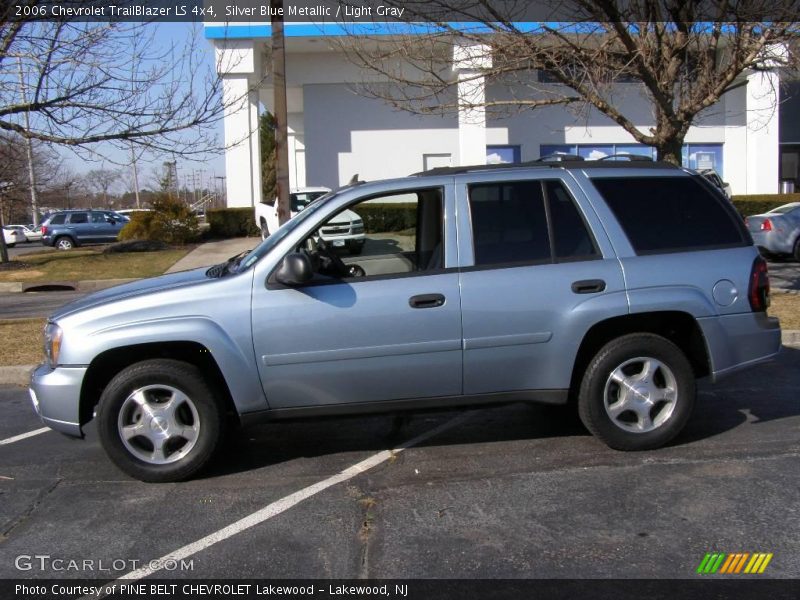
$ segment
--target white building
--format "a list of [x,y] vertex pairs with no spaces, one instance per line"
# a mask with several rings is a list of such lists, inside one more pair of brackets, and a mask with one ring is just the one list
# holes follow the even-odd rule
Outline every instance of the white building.
[[[652,149],[636,144],[628,133],[597,112],[577,122],[572,112],[560,107],[541,108],[502,119],[490,119],[480,110],[461,110],[457,117],[419,116],[399,111],[378,100],[358,96],[356,89],[366,76],[328,43],[326,36],[339,33],[322,25],[289,22],[285,25],[290,177],[291,186],[338,186],[347,183],[355,173],[364,181],[403,176],[438,166],[533,160],[556,151],[566,151],[590,158],[622,152],[652,154]],[[684,150],[685,164],[693,168],[714,168],[731,186],[734,194],[778,193],[781,178],[796,179],[800,152],[800,126],[796,119],[779,120],[779,112],[787,108],[775,102],[779,81],[776,71],[746,74],[747,84],[728,92],[687,135]],[[224,120],[228,206],[250,206],[261,200],[257,118],[260,111],[272,109],[272,91],[263,57],[271,39],[269,23],[236,23],[225,25],[207,24],[204,35],[212,42],[223,79],[226,99],[245,98],[228,107]],[[643,129],[651,127],[650,109],[632,84],[628,95],[620,83],[625,115],[637,115]],[[480,79],[457,84],[459,96],[499,98],[509,90],[487,85]],[[460,46],[453,47],[453,78],[480,68]],[[780,152],[782,135],[789,136],[783,157]],[[257,91],[246,91],[263,80]]]

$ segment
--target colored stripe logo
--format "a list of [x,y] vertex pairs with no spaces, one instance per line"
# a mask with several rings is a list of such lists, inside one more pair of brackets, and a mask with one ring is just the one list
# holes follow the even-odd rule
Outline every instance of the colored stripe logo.
[[767,566],[773,557],[773,553],[754,553],[743,552],[739,553],[706,553],[696,571],[697,574],[760,574],[764,572]]

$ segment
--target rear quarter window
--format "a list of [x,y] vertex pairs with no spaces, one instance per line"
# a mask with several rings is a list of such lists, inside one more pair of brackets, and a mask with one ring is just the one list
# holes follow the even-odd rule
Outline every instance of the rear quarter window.
[[739,217],[725,199],[711,191],[694,177],[613,177],[609,178],[595,178],[591,181],[604,199],[622,227],[637,254],[650,254],[744,246],[750,244]]

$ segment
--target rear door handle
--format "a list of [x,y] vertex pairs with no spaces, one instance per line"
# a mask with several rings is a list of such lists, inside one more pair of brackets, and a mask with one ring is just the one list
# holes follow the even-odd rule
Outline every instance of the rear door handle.
[[423,294],[414,296],[409,299],[409,305],[413,308],[435,308],[444,305],[446,297],[441,294]]
[[591,279],[589,280],[581,280],[573,282],[571,288],[574,293],[579,294],[597,293],[605,290],[606,286],[606,281],[599,279]]

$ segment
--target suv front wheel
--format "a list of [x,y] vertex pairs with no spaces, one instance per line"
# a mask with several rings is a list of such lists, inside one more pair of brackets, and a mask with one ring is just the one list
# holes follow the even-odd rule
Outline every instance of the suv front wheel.
[[579,414],[587,429],[610,447],[619,450],[645,450],[660,447],[672,439],[682,430],[692,411],[696,390],[693,370],[684,353],[672,342],[658,335],[644,333],[626,335],[613,340],[603,346],[591,361],[582,381],[578,401]]
[[105,389],[101,397],[97,416],[100,440],[108,455],[119,468],[135,478],[148,482],[171,482],[187,479],[208,464],[214,454],[222,436],[223,412],[212,389],[196,366],[169,358],[143,361],[129,366],[114,377]]

